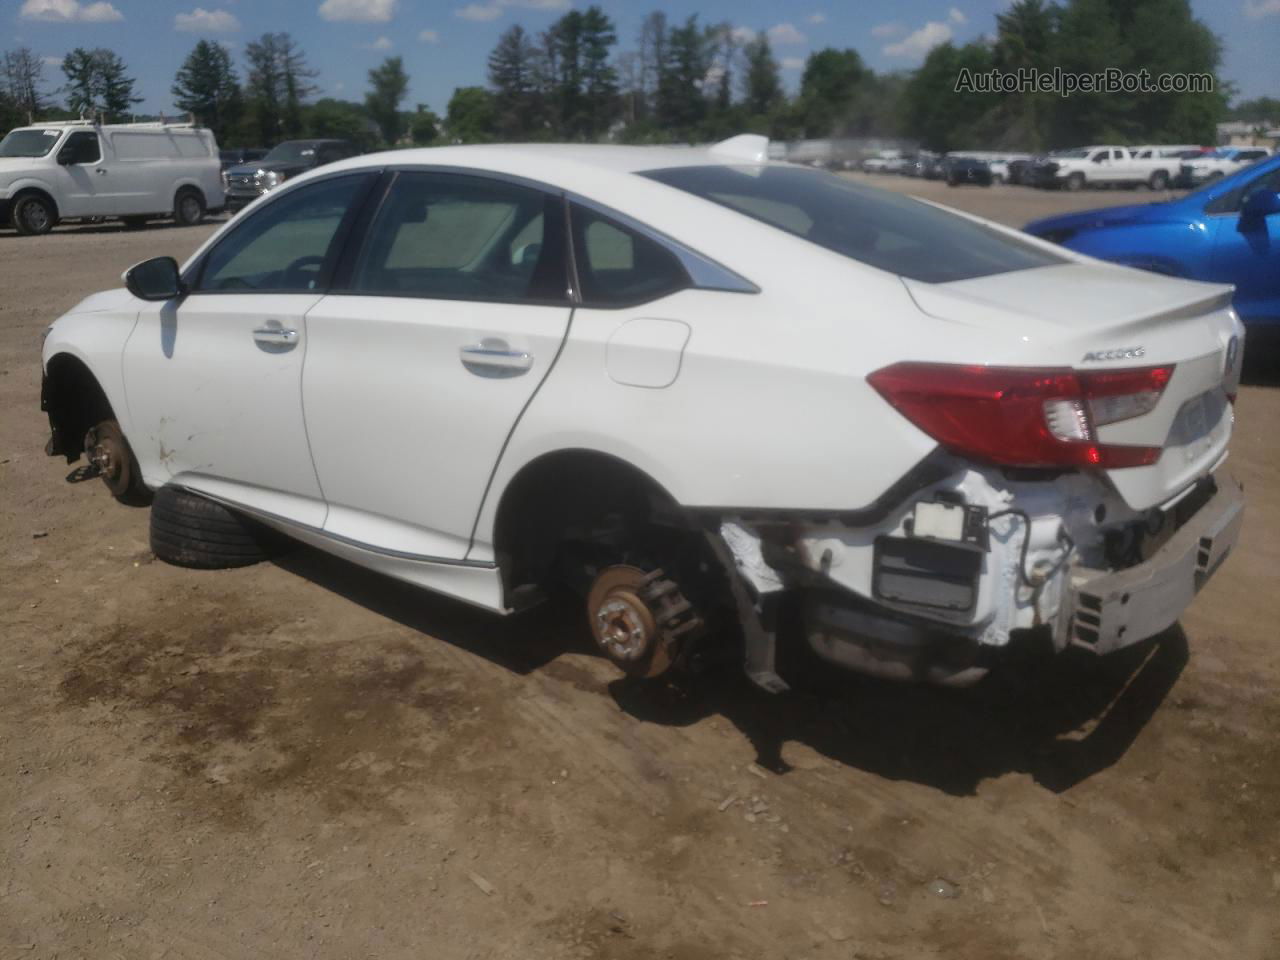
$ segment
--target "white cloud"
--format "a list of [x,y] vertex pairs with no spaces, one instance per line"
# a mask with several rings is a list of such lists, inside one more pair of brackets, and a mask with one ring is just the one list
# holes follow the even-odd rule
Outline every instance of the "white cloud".
[[756,36],[756,31],[751,28],[743,26],[737,26],[732,29],[731,36],[734,41],[740,44],[745,44],[753,41]]
[[418,38],[419,42],[433,44],[438,44],[440,38],[438,32],[433,29],[424,29],[419,33]]
[[1270,15],[1280,14],[1280,0],[1246,0],[1244,7],[1245,16],[1250,19],[1258,19]]
[[956,24],[963,24],[967,22],[967,17],[961,10],[956,7],[951,7],[948,13],[948,17],[950,21]]
[[784,22],[771,27],[766,32],[771,42],[776,45],[793,45],[802,44],[807,41],[805,35],[790,22]]
[[43,65],[51,67],[60,67],[64,58],[62,57],[48,55],[40,58]]
[[484,4],[472,3],[455,10],[455,16],[467,20],[479,22],[492,21],[501,16],[503,11],[497,3],[490,3]]
[[818,11],[809,15],[806,19],[808,23],[816,25],[825,23],[827,19],[825,13]]
[[804,57],[784,57],[781,61],[781,68],[789,70],[800,70],[804,68],[806,62]]
[[492,21],[502,16],[506,8],[514,7],[542,11],[556,11],[569,9],[572,4],[571,0],[485,0],[485,2],[473,2],[455,10],[455,17],[478,22]]
[[364,49],[377,50],[390,50],[393,46],[392,40],[385,36],[379,36],[376,40],[370,43],[361,45]]
[[232,32],[240,29],[240,22],[233,14],[225,10],[207,10],[198,6],[190,13],[180,13],[175,16],[174,25],[176,30],[187,32]]
[[872,36],[881,39],[891,38],[900,35],[905,31],[905,27],[899,22],[894,21],[880,24],[875,26],[871,29]]
[[386,22],[391,20],[395,12],[397,0],[324,0],[317,11],[323,19],[331,21]]
[[947,24],[931,20],[898,42],[884,46],[882,51],[886,56],[917,59],[921,58],[936,46],[949,41],[952,37],[952,30]]
[[49,22],[108,22],[123,21],[123,16],[110,2],[97,2],[82,4],[77,0],[25,0],[19,11],[19,19]]

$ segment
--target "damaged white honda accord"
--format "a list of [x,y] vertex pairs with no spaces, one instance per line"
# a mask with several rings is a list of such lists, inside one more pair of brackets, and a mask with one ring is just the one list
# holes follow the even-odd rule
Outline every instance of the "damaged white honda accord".
[[744,135],[705,150],[587,146],[466,146],[361,156],[292,180],[225,225],[180,268],[168,257],[135,265],[122,288],[89,297],[50,327],[43,353],[51,455],[86,459],[120,500],[151,503],[151,545],[160,559],[203,568],[259,561],[286,535],[379,571],[500,613],[523,609],[564,584],[580,590],[599,649],[628,674],[654,677],[729,651],[766,690],[786,688],[774,665],[778,643],[807,643],[822,659],[877,675],[958,684],[973,681],[1022,643],[1109,653],[1169,628],[1237,541],[1242,491],[1224,472],[1244,337],[1226,287],[1173,279],[1095,261],[1000,226],[806,168],[768,161],[765,139]]

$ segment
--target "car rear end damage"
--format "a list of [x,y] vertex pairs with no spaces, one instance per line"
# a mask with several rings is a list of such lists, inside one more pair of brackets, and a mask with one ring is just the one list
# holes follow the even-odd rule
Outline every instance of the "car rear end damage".
[[[1072,645],[1103,654],[1154,636],[1174,623],[1238,540],[1243,504],[1240,488],[1223,472],[1240,364],[1240,323],[1215,295],[1198,306],[1167,310],[1152,324],[1131,323],[1139,343],[1096,350],[1075,367],[983,366],[905,361],[874,372],[867,379],[904,418],[940,444],[887,509],[840,514],[724,515],[719,532],[758,599],[800,593],[804,635],[813,652],[836,664],[885,677],[961,685],[979,680],[1011,645],[1038,638],[1060,651]],[[771,663],[771,652],[748,652],[748,662]],[[1108,334],[1102,344],[1122,342]]]

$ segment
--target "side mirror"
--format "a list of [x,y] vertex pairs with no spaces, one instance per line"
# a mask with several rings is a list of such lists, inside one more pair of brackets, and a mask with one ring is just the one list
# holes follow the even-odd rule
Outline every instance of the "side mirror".
[[1266,189],[1258,189],[1248,196],[1242,208],[1241,215],[1243,219],[1260,220],[1266,217],[1280,213],[1280,192]]
[[127,288],[134,296],[147,301],[163,301],[175,298],[186,292],[180,277],[177,264],[173,257],[163,256],[150,259],[137,264],[125,272],[124,279]]

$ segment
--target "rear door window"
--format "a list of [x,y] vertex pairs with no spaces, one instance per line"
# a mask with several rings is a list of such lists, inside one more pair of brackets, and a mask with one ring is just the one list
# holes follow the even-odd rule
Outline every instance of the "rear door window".
[[398,173],[371,224],[349,286],[351,293],[500,302],[566,303],[568,295],[562,203],[561,198],[530,187],[482,177],[422,172]]

